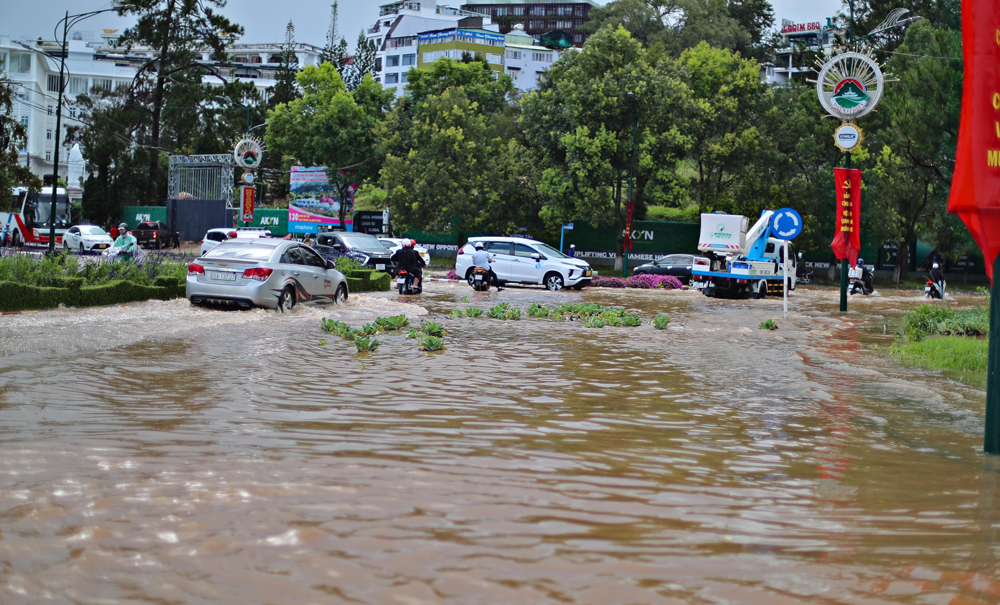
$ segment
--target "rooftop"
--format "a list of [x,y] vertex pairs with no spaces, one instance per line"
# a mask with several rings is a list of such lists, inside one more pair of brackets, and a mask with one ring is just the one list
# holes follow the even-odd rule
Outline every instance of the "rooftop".
[[602,5],[594,0],[463,0],[462,4],[467,6],[476,5],[495,5],[536,4],[587,4],[597,9]]

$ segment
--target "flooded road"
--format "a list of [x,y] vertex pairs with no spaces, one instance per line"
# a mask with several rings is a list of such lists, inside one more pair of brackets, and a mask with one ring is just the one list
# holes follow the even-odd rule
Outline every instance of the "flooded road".
[[[840,318],[834,290],[801,288],[793,298],[791,319],[781,320],[780,301],[714,301],[693,292],[507,290],[480,295],[461,285],[437,283],[416,301],[385,294],[354,297],[345,308],[297,308],[294,313],[205,311],[177,301],[0,317],[0,603],[405,603],[997,603],[1000,599],[1000,463],[981,454],[984,392],[926,371],[897,367],[864,348],[864,328],[898,321],[900,309],[921,303],[918,292],[851,300],[852,313]],[[586,329],[580,321],[449,319],[451,309],[486,308],[503,300],[515,307],[588,301],[637,309],[645,321],[639,328]],[[424,353],[402,335],[382,335],[378,352],[360,356],[348,342],[319,330],[320,317],[339,318],[357,327],[379,315],[399,314],[446,325],[445,352]],[[659,312],[674,318],[667,331],[654,330],[648,323]],[[779,331],[758,330],[760,320],[777,318]]]

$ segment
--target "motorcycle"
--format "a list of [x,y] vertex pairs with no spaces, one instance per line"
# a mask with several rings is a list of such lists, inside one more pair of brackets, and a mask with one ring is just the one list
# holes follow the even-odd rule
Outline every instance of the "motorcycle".
[[869,284],[871,282],[864,279],[864,270],[851,269],[850,274],[851,280],[849,289],[849,293],[852,295],[860,293],[866,295],[872,294],[873,289]]
[[397,272],[397,277],[396,281],[399,294],[402,295],[413,295],[421,293],[422,289],[414,287],[415,277],[413,274],[403,269],[399,269]]
[[135,262],[140,263],[146,260],[148,255],[141,247],[137,246],[133,248],[131,252],[124,252],[120,246],[113,246],[102,251],[101,256],[102,261],[107,262],[121,261],[126,262]]
[[940,285],[935,281],[928,279],[925,286],[925,297],[929,299],[943,299],[944,291],[946,288],[946,284],[943,280]]
[[489,291],[490,287],[490,276],[489,271],[480,267],[476,267],[473,272],[472,281],[472,286],[475,291]]

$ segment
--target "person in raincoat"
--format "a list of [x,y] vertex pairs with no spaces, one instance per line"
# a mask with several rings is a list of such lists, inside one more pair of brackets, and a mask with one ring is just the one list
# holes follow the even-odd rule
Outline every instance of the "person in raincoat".
[[123,258],[131,258],[138,247],[137,239],[129,232],[127,223],[121,223],[118,228],[119,234],[112,245],[120,249],[119,256]]

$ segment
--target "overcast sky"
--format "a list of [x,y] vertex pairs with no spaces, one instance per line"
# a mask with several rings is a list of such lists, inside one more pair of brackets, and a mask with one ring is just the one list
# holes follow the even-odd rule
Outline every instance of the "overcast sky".
[[[290,19],[295,24],[297,41],[323,46],[328,26],[331,0],[230,0],[223,13],[245,27],[244,42],[279,42],[283,40],[285,27]],[[1,0],[3,17],[0,26],[0,34],[34,39],[40,36],[50,40],[56,22],[68,10],[72,13],[81,13],[111,6],[107,0]],[[825,21],[825,17],[835,15],[842,5],[841,0],[772,0],[777,23],[786,18],[796,22]],[[378,6],[389,0],[342,0],[340,4],[340,31],[353,47],[360,31],[374,24],[378,15]],[[103,28],[124,28],[130,26],[130,21],[118,19],[110,14],[96,16],[79,24],[76,30],[93,32],[96,40]],[[462,0],[455,0],[452,4],[459,5]]]

